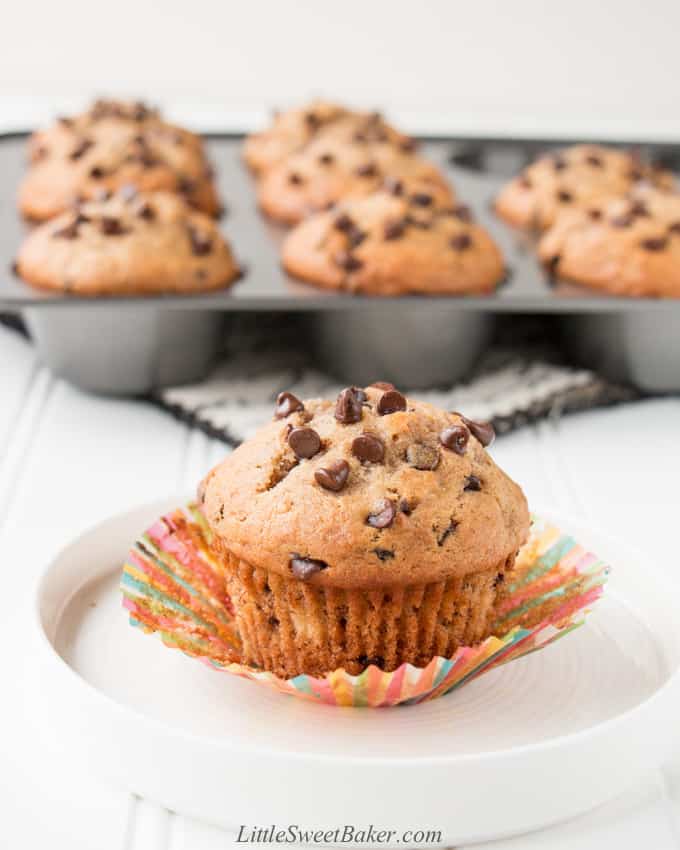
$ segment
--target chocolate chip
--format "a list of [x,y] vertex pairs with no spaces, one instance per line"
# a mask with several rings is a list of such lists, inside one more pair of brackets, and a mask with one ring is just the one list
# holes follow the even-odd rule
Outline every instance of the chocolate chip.
[[123,235],[129,232],[118,218],[110,216],[103,216],[100,220],[100,229],[103,234],[111,236]]
[[395,389],[395,385],[390,382],[378,381],[371,384],[370,383],[370,387],[380,389],[384,391],[393,390]]
[[495,577],[492,584],[493,588],[495,588],[499,585],[503,583],[505,579],[505,577],[503,573],[498,573]]
[[81,215],[76,215],[69,223],[58,229],[53,232],[52,236],[57,238],[72,239],[78,238],[79,230],[79,226],[82,220]]
[[187,231],[191,246],[192,253],[196,256],[204,256],[210,253],[212,249],[212,238],[206,234],[198,230],[191,225],[187,225]]
[[436,446],[428,445],[420,443],[415,443],[408,446],[406,453],[406,459],[409,465],[417,470],[426,471],[432,471],[438,467],[440,460],[440,453]]
[[680,234],[680,221],[673,223],[669,225],[668,230],[669,233],[676,234]]
[[591,154],[586,156],[585,160],[587,164],[591,165],[593,167],[600,168],[604,165],[603,161],[601,157],[594,154]]
[[347,235],[350,248],[356,248],[366,239],[367,233],[357,228],[355,228],[348,232]]
[[154,208],[147,202],[144,202],[138,206],[136,210],[136,215],[139,217],[148,221],[154,220],[156,215]]
[[468,234],[462,233],[464,234],[459,234],[451,238],[450,245],[455,251],[464,251],[469,249],[472,245],[472,239]]
[[362,404],[367,402],[368,398],[364,390],[356,386],[352,386],[351,388],[354,392],[359,400]]
[[90,177],[94,179],[102,179],[106,173],[104,169],[100,166],[93,166],[89,172]]
[[553,168],[557,171],[561,171],[567,168],[567,162],[563,157],[559,156],[554,156],[552,162]]
[[315,112],[309,112],[304,115],[305,124],[306,123],[310,129],[315,130],[321,126],[322,122],[320,118]]
[[373,548],[373,553],[383,562],[387,560],[394,559],[395,553],[391,550],[386,549],[382,548]]
[[399,221],[393,221],[391,222],[387,222],[384,227],[384,239],[389,241],[400,238],[405,233],[405,226],[403,222]]
[[407,405],[405,397],[394,388],[383,393],[377,404],[377,411],[379,415],[388,415],[400,411],[405,411]]
[[332,165],[335,159],[331,153],[322,153],[318,158],[319,162],[323,165]]
[[332,463],[326,467],[321,467],[315,471],[315,479],[319,485],[328,490],[339,492],[346,484],[349,475],[350,467],[346,460],[341,459]]
[[630,213],[626,213],[619,216],[613,217],[610,221],[611,226],[623,229],[631,226],[634,222],[634,217]]
[[69,155],[69,159],[74,160],[74,161],[80,159],[95,143],[91,140],[86,138],[82,138],[78,143]]
[[569,192],[565,190],[559,190],[556,194],[557,199],[562,203],[570,203],[573,199],[573,195]]
[[480,479],[476,476],[471,474],[467,476],[465,485],[463,489],[466,491],[481,491],[481,483]]
[[649,209],[643,201],[637,200],[632,203],[629,209],[629,214],[635,217],[649,217],[650,215]]
[[335,417],[337,421],[343,424],[351,424],[359,422],[363,415],[362,400],[355,388],[350,387],[341,391],[337,398],[335,410]]
[[450,535],[454,533],[459,525],[459,522],[452,518],[450,522],[445,530],[441,533],[437,539],[437,545],[441,547],[445,542]]
[[640,244],[642,248],[648,251],[656,252],[663,251],[667,245],[667,239],[664,237],[653,237],[641,240]]
[[460,455],[465,453],[469,439],[470,433],[467,428],[459,425],[453,425],[446,428],[440,433],[439,438],[442,445],[446,448]]
[[352,446],[352,454],[362,462],[373,463],[379,463],[383,461],[385,452],[385,447],[383,442],[378,436],[365,432],[353,439]]
[[473,221],[473,216],[470,208],[466,205],[459,205],[454,207],[450,212],[453,216],[464,222],[469,223]]
[[316,431],[307,427],[298,427],[291,430],[288,436],[288,443],[298,459],[307,459],[313,457],[320,451],[321,445],[320,437]]
[[276,419],[281,419],[286,417],[296,411],[300,411],[304,410],[304,405],[299,399],[290,392],[284,391],[277,395],[275,411],[274,415]]
[[279,626],[280,622],[278,618],[274,616],[269,616],[268,621],[269,625],[273,628],[277,628]]
[[355,229],[356,225],[349,215],[342,213],[334,220],[333,225],[336,229],[344,233],[348,233]]
[[432,205],[433,201],[433,196],[427,193],[419,192],[420,193],[415,193],[410,197],[410,201],[414,204],[418,206],[428,207]]
[[133,184],[125,184],[120,187],[117,194],[124,202],[128,203],[135,199],[138,195],[138,191],[137,187]]
[[327,568],[328,564],[321,560],[303,557],[294,552],[290,557],[289,565],[294,576],[298,579],[303,581],[308,579],[315,574]]
[[410,516],[414,509],[415,505],[405,498],[402,498],[399,503],[399,508],[401,512],[408,516]]
[[184,176],[179,176],[177,179],[177,188],[180,193],[187,196],[194,194],[197,188],[196,181]]
[[288,177],[289,184],[296,186],[301,186],[305,182],[303,177],[299,174],[295,172],[291,172]]
[[588,209],[588,215],[591,220],[597,221],[602,219],[602,211],[596,208]]
[[363,267],[363,262],[348,251],[342,251],[334,254],[334,261],[338,266],[348,272],[357,271]]
[[386,176],[383,182],[383,186],[385,190],[395,196],[401,196],[404,191],[404,185],[402,180],[390,176]]
[[388,499],[383,499],[378,502],[370,514],[366,517],[366,522],[370,527],[381,529],[389,527],[395,519],[396,513],[396,508],[394,503]]
[[482,446],[487,447],[492,444],[495,438],[495,431],[493,425],[489,422],[482,422],[471,420],[464,416],[460,417],[469,430],[482,445]]
[[357,176],[364,177],[374,177],[378,176],[379,172],[377,167],[375,163],[366,163],[357,167],[355,172]]

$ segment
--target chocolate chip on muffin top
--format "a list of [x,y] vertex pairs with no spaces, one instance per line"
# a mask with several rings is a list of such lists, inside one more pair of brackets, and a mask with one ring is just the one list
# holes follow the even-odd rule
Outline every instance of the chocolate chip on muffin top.
[[[335,400],[299,400],[287,393],[278,397],[273,421],[213,470],[203,486],[203,506],[209,523],[231,552],[254,566],[331,587],[366,587],[401,586],[456,576],[492,567],[516,551],[526,536],[528,521],[526,502],[519,488],[495,465],[485,449],[493,437],[492,427],[411,399],[389,385],[345,388]],[[303,566],[306,562],[324,567]]]

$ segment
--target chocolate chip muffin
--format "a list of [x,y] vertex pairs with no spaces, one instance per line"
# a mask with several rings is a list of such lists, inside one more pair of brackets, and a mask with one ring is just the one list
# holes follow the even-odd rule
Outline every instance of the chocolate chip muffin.
[[128,186],[109,199],[82,203],[74,209],[36,227],[26,237],[15,264],[17,274],[26,282],[39,288],[87,296],[112,295],[139,295],[157,293],[195,293],[227,287],[238,277],[239,270],[228,246],[212,218],[189,207],[183,199],[170,193],[138,193]]
[[141,104],[98,100],[91,109],[76,117],[59,119],[54,126],[33,134],[29,143],[29,169],[19,188],[18,202],[21,213],[27,218],[40,221],[48,219],[66,210],[76,201],[101,198],[125,185],[134,185],[141,191],[161,190],[179,193],[194,207],[213,216],[221,210],[209,165],[199,136],[162,121],[157,112]]
[[505,275],[502,254],[488,233],[475,223],[468,207],[461,205],[438,206],[429,191],[407,195],[397,181],[392,192],[378,192],[367,197],[342,203],[334,210],[313,215],[291,231],[283,244],[282,257],[284,266],[291,275],[321,287],[375,295],[480,293],[492,291]]
[[319,137],[304,148],[264,174],[258,185],[258,197],[261,208],[269,217],[286,224],[295,224],[313,212],[327,209],[341,199],[365,196],[375,191],[388,181],[392,184],[399,182],[407,195],[430,195],[434,204],[452,204],[454,194],[445,177],[434,164],[412,153],[403,152],[387,142],[349,142],[334,135]]
[[629,151],[593,145],[576,145],[539,158],[503,188],[495,201],[496,212],[508,222],[518,227],[542,230],[551,225],[562,212],[575,208],[587,208],[605,198],[625,194],[641,181],[647,181],[654,185],[668,187],[673,184],[673,178],[668,172],[647,165]]
[[555,225],[544,235],[539,244],[539,256],[552,274],[594,288],[618,295],[680,297],[680,194],[661,191],[648,187],[639,189],[623,198],[617,198],[560,216]]
[[394,129],[377,113],[356,112],[338,104],[322,100],[316,100],[304,107],[292,109],[275,115],[272,125],[264,131],[249,136],[244,145],[244,159],[253,172],[260,174],[280,163],[321,134],[332,133],[336,138],[359,143],[388,142],[404,149],[413,149],[413,140]]
[[529,517],[523,491],[495,465],[485,449],[494,437],[491,427],[410,399],[385,383],[363,388],[348,387],[334,400],[301,401],[285,391],[278,398],[273,420],[214,469],[202,483],[198,494],[213,535],[216,558],[224,573],[243,642],[244,662],[288,678],[303,673],[321,675],[341,667],[356,674],[372,663],[389,672],[405,662],[423,667],[436,655],[452,656],[459,646],[475,644],[487,636],[496,597],[528,533]]

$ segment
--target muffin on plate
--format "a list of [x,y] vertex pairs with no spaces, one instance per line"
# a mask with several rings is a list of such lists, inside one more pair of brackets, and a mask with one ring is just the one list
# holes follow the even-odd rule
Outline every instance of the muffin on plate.
[[345,106],[322,100],[316,100],[305,106],[292,109],[276,114],[271,126],[261,132],[250,135],[245,141],[243,153],[246,163],[253,172],[260,174],[280,163],[321,134],[330,134],[347,141],[363,142],[384,141],[406,149],[413,148],[413,140],[399,132],[387,123],[378,112],[369,113],[350,110]]
[[497,596],[530,529],[527,505],[521,489],[495,465],[485,449],[494,436],[491,427],[407,398],[387,383],[364,388],[348,387],[334,400],[301,401],[288,392],[279,395],[273,420],[211,471],[199,488],[199,499],[213,535],[213,549],[227,584],[243,645],[243,662],[286,678],[303,673],[318,675],[340,668],[356,674],[372,663],[389,672],[405,662],[424,667],[436,655],[451,656],[459,646],[476,644],[487,636]]
[[433,195],[423,189],[410,195],[404,190],[396,193],[383,191],[358,199],[342,202],[333,210],[315,214],[296,226],[288,235],[283,245],[282,258],[285,269],[293,276],[321,287],[377,295],[426,294],[467,294],[491,292],[506,274],[502,254],[488,233],[474,222],[469,208],[463,205],[437,205]]
[[612,199],[593,205],[588,210],[575,210],[559,217],[554,226],[545,233],[539,244],[539,256],[551,272],[561,278],[616,295],[637,296],[680,297],[680,194],[660,191],[649,187],[642,187],[624,197]]
[[607,197],[625,194],[641,181],[664,187],[672,186],[673,180],[671,173],[643,163],[640,158],[629,151],[589,144],[572,146],[539,158],[503,188],[495,200],[495,210],[505,220],[518,227],[542,230],[553,224],[559,215],[574,208],[585,209]]
[[134,187],[125,187],[106,200],[86,202],[32,229],[21,245],[14,270],[25,282],[38,288],[84,296],[157,294],[162,293],[198,293],[227,287],[239,276],[239,269],[229,247],[212,218],[191,208],[181,197],[168,193],[137,193]]
[[131,183],[142,191],[162,190],[180,194],[194,207],[211,215],[219,214],[220,203],[201,139],[193,133],[163,121],[157,112],[143,104],[100,100],[84,113],[71,118],[60,118],[52,127],[34,133],[29,142],[29,169],[19,188],[18,203],[22,215],[31,220],[42,221],[64,212],[75,202],[95,199]]
[[265,173],[258,184],[258,199],[261,208],[266,215],[285,224],[295,224],[313,212],[327,209],[341,199],[366,196],[380,188],[386,180],[401,181],[406,192],[416,194],[427,192],[438,203],[452,203],[454,193],[445,177],[436,165],[413,153],[405,152],[386,142],[348,142],[340,137],[328,134],[320,136],[300,151]]

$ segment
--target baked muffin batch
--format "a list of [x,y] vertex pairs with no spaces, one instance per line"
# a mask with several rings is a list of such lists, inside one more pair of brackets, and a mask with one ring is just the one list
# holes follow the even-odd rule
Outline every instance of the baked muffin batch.
[[279,394],[272,421],[210,472],[199,487],[199,500],[212,533],[215,560],[225,579],[243,645],[243,662],[287,678],[303,673],[319,676],[339,667],[357,674],[372,663],[389,672],[407,662],[423,667],[436,655],[451,657],[459,646],[476,644],[488,636],[492,614],[530,527],[527,506],[522,490],[493,462],[486,449],[494,437],[492,427],[405,397],[392,384],[380,383],[363,388],[347,387],[333,400],[300,400],[288,392]]
[[[277,115],[269,128],[246,139],[242,154],[255,179],[258,204],[265,215],[291,228],[282,245],[282,265],[293,277],[322,288],[374,295],[492,293],[507,273],[501,251],[439,169],[419,153],[415,141],[385,121],[380,114],[355,111],[335,103],[319,100]],[[201,137],[169,122],[143,103],[99,100],[87,111],[32,134],[28,148],[29,167],[18,191],[18,208],[33,227],[19,251],[15,269],[23,281],[40,288],[91,296],[202,292],[226,288],[239,277],[239,268],[214,219],[222,209]],[[536,254],[551,276],[619,295],[680,297],[680,195],[671,173],[643,162],[637,152],[583,143],[538,158],[502,189],[493,202],[496,214],[513,226],[536,236]]]

